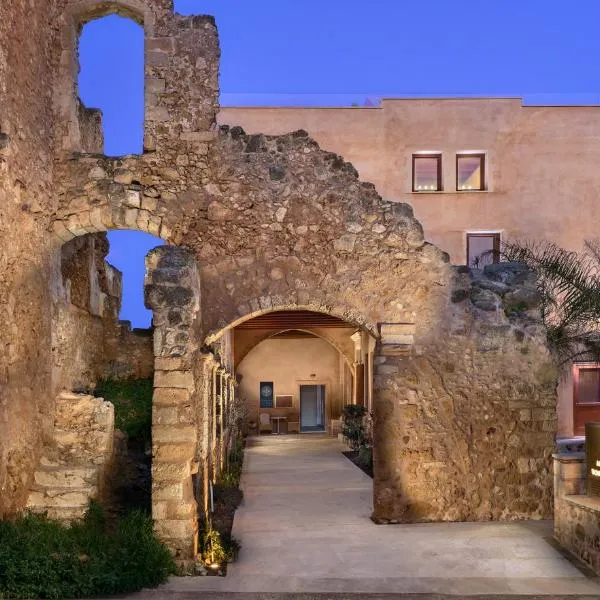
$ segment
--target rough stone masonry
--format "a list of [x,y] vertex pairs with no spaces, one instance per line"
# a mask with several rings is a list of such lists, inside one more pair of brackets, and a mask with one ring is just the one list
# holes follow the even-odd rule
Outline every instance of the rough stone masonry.
[[[45,439],[51,434],[56,395],[61,391],[61,376],[52,369],[52,316],[61,246],[76,237],[117,228],[137,229],[158,235],[171,244],[188,248],[196,262],[202,297],[192,329],[203,345],[217,344],[227,328],[252,316],[278,309],[309,309],[335,315],[375,335],[375,518],[381,521],[476,520],[550,517],[552,506],[551,454],[553,446],[556,377],[536,308],[535,284],[530,275],[515,265],[489,269],[485,275],[450,266],[444,252],[425,241],[425,233],[408,205],[385,201],[344,159],[323,149],[303,130],[280,136],[247,135],[237,126],[217,128],[219,45],[214,19],[204,16],[184,17],[173,13],[171,0],[14,0],[0,4],[0,437],[0,516],[23,510]],[[142,23],[145,31],[145,149],[142,155],[108,159],[100,153],[99,113],[82,109],[76,90],[78,32],[84,23],[115,12]],[[159,508],[169,512],[158,531],[167,539],[193,535],[191,501],[185,505],[187,524],[177,523],[172,496]],[[195,439],[181,465],[187,491],[194,460],[206,450],[204,439]],[[202,402],[206,368],[193,365],[190,395]],[[189,346],[189,357],[207,362],[194,343]],[[178,546],[181,553],[193,553],[192,541]]]

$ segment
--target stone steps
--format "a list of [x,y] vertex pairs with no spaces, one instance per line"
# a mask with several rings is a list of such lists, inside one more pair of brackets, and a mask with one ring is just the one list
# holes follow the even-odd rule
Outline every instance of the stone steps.
[[96,498],[103,481],[105,466],[111,460],[114,434],[114,411],[111,404],[93,396],[64,393],[57,397],[54,436],[44,449],[34,476],[34,482],[30,490],[27,505],[29,511],[37,513],[46,513],[49,518],[64,521],[72,521],[83,517],[91,499]]

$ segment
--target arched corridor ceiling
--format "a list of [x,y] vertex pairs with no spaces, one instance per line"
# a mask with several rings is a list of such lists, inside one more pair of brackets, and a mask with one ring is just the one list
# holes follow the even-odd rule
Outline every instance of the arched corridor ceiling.
[[276,311],[259,316],[249,320],[237,326],[238,330],[261,329],[304,329],[313,327],[328,328],[350,328],[352,325],[336,317],[323,313],[308,311]]

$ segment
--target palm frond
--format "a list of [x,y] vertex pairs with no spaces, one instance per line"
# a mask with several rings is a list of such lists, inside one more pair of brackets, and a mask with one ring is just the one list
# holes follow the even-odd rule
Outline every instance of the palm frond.
[[584,252],[580,253],[566,250],[553,243],[545,242],[510,242],[503,244],[502,255],[507,260],[525,263],[537,273],[542,315],[547,329],[549,344],[558,355],[570,361],[574,355],[590,354],[600,359],[600,241],[586,241]]

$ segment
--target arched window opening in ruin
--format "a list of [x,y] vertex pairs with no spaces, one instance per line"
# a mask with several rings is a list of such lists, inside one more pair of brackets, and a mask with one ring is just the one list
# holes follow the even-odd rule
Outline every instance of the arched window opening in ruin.
[[104,153],[110,156],[118,156],[143,153],[144,105],[144,28],[130,19],[115,15],[111,15],[88,22],[83,26],[79,40],[79,56],[80,70],[78,80],[78,91],[80,100],[79,113],[81,143],[83,151]]
[[[150,512],[151,508],[151,466],[152,406],[155,366],[151,313],[143,305],[145,257],[150,249],[164,245],[163,239],[135,231],[113,231],[78,236],[63,244],[55,255],[52,291],[52,323],[53,373],[51,393],[55,400],[57,414],[53,438],[44,446],[36,480],[44,482],[31,492],[28,501],[28,509],[60,518],[80,518],[86,511],[90,499],[98,497],[112,511],[136,508]],[[68,484],[57,485],[61,474],[54,478],[47,476],[48,469],[68,473],[76,468],[85,474],[84,480],[64,478]],[[59,454],[61,458],[60,467],[49,467]]]
[[145,257],[153,248],[163,245],[164,241],[157,237],[144,232],[127,230],[114,230],[107,233],[110,249],[106,260],[123,274],[122,295],[122,301],[119,319],[123,321],[129,321],[133,328],[150,328],[152,321],[152,313],[144,304]]
[[55,391],[82,392],[93,392],[98,381],[105,379],[139,379],[152,377],[154,359],[152,349],[152,313],[144,307],[144,289],[145,257],[151,249],[164,244],[162,240],[145,233],[134,231],[114,231],[80,236],[64,244],[59,253],[55,286],[53,327],[55,359]]

